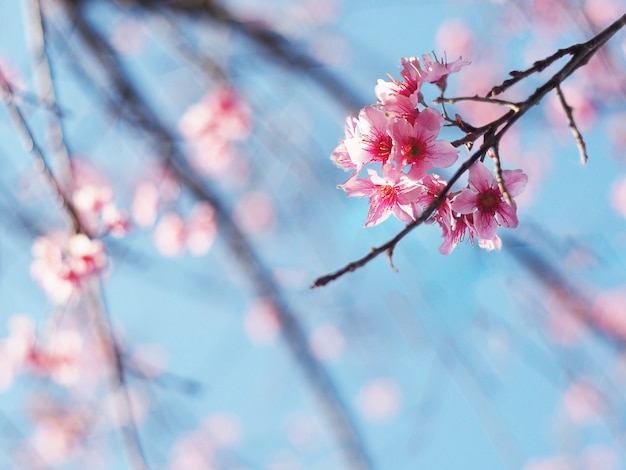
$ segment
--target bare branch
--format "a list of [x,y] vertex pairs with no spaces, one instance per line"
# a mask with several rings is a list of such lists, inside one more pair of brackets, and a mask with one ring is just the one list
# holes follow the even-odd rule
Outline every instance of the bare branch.
[[560,86],[557,86],[555,90],[566,116],[568,123],[569,128],[574,136],[576,143],[579,149],[581,161],[582,164],[586,164],[588,160],[588,156],[585,142],[582,135],[579,130],[575,122],[573,115],[573,108],[568,104]]

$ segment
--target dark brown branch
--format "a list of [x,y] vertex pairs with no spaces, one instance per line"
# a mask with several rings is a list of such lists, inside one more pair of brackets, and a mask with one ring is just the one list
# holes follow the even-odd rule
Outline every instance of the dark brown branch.
[[[372,248],[368,254],[333,273],[320,277],[312,283],[311,288],[321,287],[336,279],[365,265],[382,253],[394,249],[397,243],[404,238],[407,234],[430,218],[446,196],[455,182],[480,158],[484,156],[489,149],[497,147],[502,136],[530,109],[536,105],[551,91],[557,87],[576,70],[586,64],[589,60],[610,38],[626,24],[626,13],[606,29],[590,40],[559,51],[543,61],[537,63],[548,65],[566,54],[572,54],[570,60],[546,82],[538,88],[524,101],[519,103],[519,112],[511,111],[483,128],[489,129],[480,134],[486,136],[481,147],[468,158],[454,174],[446,185],[434,200],[417,219],[409,224],[393,238],[379,247]],[[537,64],[533,67],[537,69],[542,66]]]
[[557,86],[555,90],[566,116],[568,123],[568,125],[574,137],[579,150],[581,162],[582,164],[586,164],[588,160],[588,156],[584,139],[575,122],[573,115],[573,108],[568,104],[560,86]]
[[508,73],[512,78],[506,80],[499,85],[493,87],[486,96],[487,98],[496,96],[502,93],[520,81],[528,77],[529,76],[542,71],[560,59],[568,55],[573,55],[579,53],[583,44],[578,44],[566,48],[560,49],[550,56],[541,60],[537,61],[529,68],[523,71],[512,71]]

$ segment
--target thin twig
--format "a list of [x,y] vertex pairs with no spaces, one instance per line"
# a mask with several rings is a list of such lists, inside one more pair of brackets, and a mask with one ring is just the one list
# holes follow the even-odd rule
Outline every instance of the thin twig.
[[519,105],[511,101],[488,97],[483,97],[476,95],[472,96],[466,97],[454,97],[450,98],[446,97],[439,97],[433,100],[433,104],[441,104],[443,103],[454,104],[458,102],[465,101],[494,104],[506,107],[516,112],[520,111],[519,110]]
[[508,73],[512,78],[506,80],[499,85],[493,87],[486,96],[489,97],[493,97],[502,93],[515,84],[529,76],[536,73],[539,73],[558,60],[568,55],[574,55],[580,52],[580,50],[583,44],[578,44],[566,48],[560,49],[548,57],[537,61],[529,68],[523,71],[512,71]]
[[569,127],[574,137],[579,150],[581,162],[582,164],[586,164],[588,160],[588,156],[585,141],[575,122],[573,115],[573,108],[568,104],[560,86],[556,86],[555,90],[561,105],[566,115]]

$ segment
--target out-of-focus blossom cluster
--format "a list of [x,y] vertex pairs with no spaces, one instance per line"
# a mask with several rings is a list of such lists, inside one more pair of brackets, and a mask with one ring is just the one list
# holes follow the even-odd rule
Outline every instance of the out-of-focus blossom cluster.
[[195,104],[188,108],[179,121],[179,130],[192,148],[192,163],[197,170],[208,176],[223,176],[234,167],[240,167],[244,163],[237,153],[236,142],[246,139],[251,132],[251,117],[249,108],[234,88],[227,86],[220,86],[205,95],[200,102]]
[[174,206],[181,191],[178,184],[167,169],[161,168],[152,172],[143,180],[136,185],[131,210],[134,222],[138,227],[153,227],[153,240],[156,247],[163,256],[172,257],[181,255],[186,251],[195,256],[200,256],[206,254],[212,245],[217,233],[217,223],[214,209],[208,204],[204,202],[197,202],[191,209],[186,217],[182,216]]
[[31,265],[31,275],[39,283],[54,304],[64,304],[76,298],[76,296],[91,278],[100,274],[105,268],[107,264],[107,258],[104,245],[100,240],[90,238],[82,233],[68,235],[61,232],[53,232],[45,236],[38,237],[33,245],[32,252],[34,258]]
[[74,158],[71,163],[73,192],[72,193],[72,201],[79,213],[81,225],[92,236],[101,236],[109,234],[119,239],[126,235],[130,227],[127,213],[123,210],[119,209],[115,203],[113,189],[105,179],[102,173],[82,159]]
[[59,384],[65,386],[75,385],[79,378],[81,359],[83,355],[83,341],[79,332],[73,329],[58,329],[51,335],[37,335],[32,319],[24,315],[15,315],[9,321],[9,336],[0,340],[0,390],[8,389],[19,374],[25,372],[50,379]]
[[[378,103],[362,109],[357,117],[349,117],[346,122],[345,137],[330,157],[338,166],[353,173],[348,181],[339,186],[350,196],[369,198],[370,206],[365,225],[372,226],[384,221],[392,214],[402,222],[409,223],[417,219],[424,210],[433,203],[447,184],[434,170],[451,166],[457,161],[458,150],[449,142],[437,138],[446,121],[443,115],[425,104],[421,89],[424,83],[434,84],[443,92],[446,88],[449,75],[462,69],[468,62],[460,60],[449,63],[437,61],[425,54],[421,61],[417,58],[401,58],[401,80],[379,81],[375,89]],[[459,192],[447,194],[429,221],[440,225],[445,239],[439,251],[448,255],[465,236],[472,241],[477,237],[479,246],[488,250],[499,249],[502,243],[496,233],[498,226],[515,228],[518,224],[515,202],[507,203],[495,178],[483,163],[477,162],[469,169],[469,186]],[[520,170],[505,170],[502,174],[506,190],[512,198],[521,193],[527,181],[526,175]],[[367,177],[360,176],[365,168]]]

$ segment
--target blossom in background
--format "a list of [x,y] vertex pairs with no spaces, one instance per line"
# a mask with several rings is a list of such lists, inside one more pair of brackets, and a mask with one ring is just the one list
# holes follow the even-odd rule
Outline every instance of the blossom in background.
[[365,226],[373,226],[385,220],[392,214],[399,220],[408,223],[415,219],[415,214],[412,202],[422,190],[421,185],[393,166],[389,165],[383,168],[382,178],[375,170],[369,169],[367,178],[360,178],[354,177],[339,187],[346,191],[349,197],[369,197],[370,207]]
[[104,244],[99,240],[90,239],[87,235],[80,233],[69,236],[55,232],[36,239],[32,249],[34,258],[31,267],[31,275],[42,287],[52,302],[56,304],[64,304],[71,300],[75,294],[83,288],[86,281],[102,272],[107,264],[107,259]]
[[[461,191],[452,204],[453,210],[462,214],[473,214],[473,229],[479,238],[485,240],[491,240],[495,243],[496,232],[499,225],[511,228],[517,227],[518,223],[516,212],[516,205],[514,201],[509,205],[505,200],[495,178],[482,162],[477,162],[469,169],[469,186]],[[505,188],[512,198],[520,194],[527,182],[527,176],[520,170],[504,170],[502,174]]]

